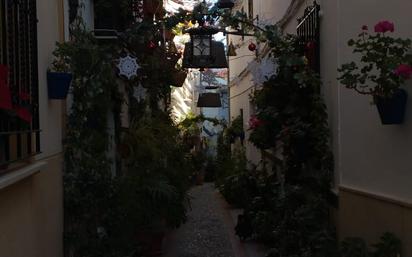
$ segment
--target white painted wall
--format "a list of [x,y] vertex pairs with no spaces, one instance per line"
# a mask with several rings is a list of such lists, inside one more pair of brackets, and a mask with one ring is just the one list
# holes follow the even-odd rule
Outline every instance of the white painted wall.
[[[411,169],[412,165],[412,106],[409,99],[405,120],[405,124],[387,126],[381,125],[376,107],[370,104],[371,98],[358,95],[340,86],[337,93],[340,107],[338,111],[339,120],[340,164],[339,170],[342,185],[360,189],[397,199],[412,202],[412,188],[410,184],[412,177]],[[396,24],[394,36],[412,37],[410,13],[412,9],[412,2],[404,0],[383,1],[371,0],[358,1],[354,0],[339,1],[338,10],[338,63],[344,63],[352,60],[353,56],[350,49],[345,45],[348,39],[357,35],[362,25],[367,24],[371,30],[378,21],[385,20],[391,20]],[[412,83],[408,82],[406,86],[410,96]]]
[[[250,132],[248,131],[249,125],[248,123],[250,116],[254,114],[254,107],[250,101],[250,96],[253,91],[260,86],[253,81],[253,77],[249,70],[260,69],[261,64],[255,61],[256,57],[255,52],[251,52],[248,47],[251,42],[256,43],[255,37],[244,37],[244,39],[239,36],[229,36],[229,42],[232,41],[237,48],[237,56],[229,58],[230,96],[230,117],[232,120],[240,114],[240,109],[243,109],[245,134],[246,138],[245,142],[247,159],[254,163],[258,164],[261,158],[260,153],[247,139],[248,139]],[[253,5],[254,13],[254,17],[260,17],[254,23],[264,28],[265,25],[274,24],[282,18],[286,10],[289,6],[291,0],[273,0],[269,1],[261,0],[254,0]],[[244,11],[248,13],[248,0],[242,0]],[[260,45],[258,53],[262,51],[264,45]],[[235,11],[240,10],[242,6],[239,6]]]
[[41,148],[42,154],[36,157],[40,159],[62,152],[62,100],[48,100],[46,72],[53,59],[52,53],[55,48],[55,43],[59,41],[60,35],[58,19],[58,6],[57,1],[47,0],[49,1],[37,1],[38,28],[38,64],[39,86],[39,104],[41,137]]
[[[403,201],[412,202],[412,190],[410,186],[412,159],[412,119],[411,104],[408,105],[405,124],[385,126],[381,124],[376,108],[371,102],[372,98],[359,95],[339,85],[337,80],[338,74],[336,69],[342,64],[356,59],[351,49],[347,47],[347,41],[351,38],[356,37],[361,30],[362,25],[368,25],[371,31],[378,21],[385,20],[390,20],[395,23],[396,29],[394,36],[412,37],[410,14],[412,7],[412,2],[404,0],[387,1],[369,0],[323,0],[319,2],[322,10],[321,33],[321,72],[325,101],[328,107],[330,125],[332,132],[332,143],[335,159],[336,186],[343,186]],[[292,18],[285,28],[286,32],[294,32],[297,24],[296,19]],[[302,16],[305,3],[298,12],[296,17]],[[408,82],[405,88],[411,87],[412,82]]]

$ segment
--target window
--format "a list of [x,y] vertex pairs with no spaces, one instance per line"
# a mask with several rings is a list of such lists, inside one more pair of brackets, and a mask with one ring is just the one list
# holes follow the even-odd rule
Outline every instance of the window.
[[118,1],[94,0],[93,4],[94,26],[94,32],[96,37],[116,37],[116,32],[123,32],[125,29],[127,24],[138,17],[140,8],[142,8],[143,2],[142,0],[130,0],[130,2],[119,4]]
[[0,118],[0,172],[5,170],[9,164],[26,159],[35,154],[40,152],[38,92],[37,41],[37,33],[36,0],[5,0],[0,2]]
[[123,17],[124,18],[121,14],[121,6],[115,1],[111,2],[95,0],[94,3],[94,19],[95,29],[110,29],[119,31],[123,31],[124,27]]

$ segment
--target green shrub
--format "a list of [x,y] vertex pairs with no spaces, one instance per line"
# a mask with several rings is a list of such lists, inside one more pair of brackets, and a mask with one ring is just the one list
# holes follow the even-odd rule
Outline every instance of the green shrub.
[[399,238],[397,238],[393,233],[385,232],[381,237],[379,242],[372,245],[371,250],[368,246],[366,242],[362,238],[354,237],[347,238],[341,242],[340,251],[340,256],[343,257],[401,257],[402,244]]

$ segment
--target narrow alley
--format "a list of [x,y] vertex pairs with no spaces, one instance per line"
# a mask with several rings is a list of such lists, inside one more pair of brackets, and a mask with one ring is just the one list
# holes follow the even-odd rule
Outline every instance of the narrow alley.
[[264,247],[253,242],[241,242],[235,234],[234,228],[237,216],[242,211],[233,209],[228,205],[212,183],[204,183],[206,184],[194,186],[190,191],[191,200],[191,210],[188,214],[188,221],[178,229],[165,237],[164,242],[164,252],[163,257],[264,257]]
[[412,94],[412,0],[26,0],[0,0],[0,257],[412,257],[412,104],[408,103]]

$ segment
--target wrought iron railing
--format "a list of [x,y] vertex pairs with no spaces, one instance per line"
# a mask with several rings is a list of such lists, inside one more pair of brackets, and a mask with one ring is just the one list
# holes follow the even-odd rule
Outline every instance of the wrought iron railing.
[[301,45],[306,57],[307,57],[310,66],[314,71],[320,72],[320,18],[319,14],[320,10],[320,6],[315,0],[313,5],[306,7],[303,17],[298,19],[297,34],[299,36]]
[[0,79],[1,98],[0,107],[0,173],[6,169],[10,163],[24,160],[40,152],[40,134],[38,96],[37,31],[36,0],[1,0],[0,5],[0,67],[2,76]]

